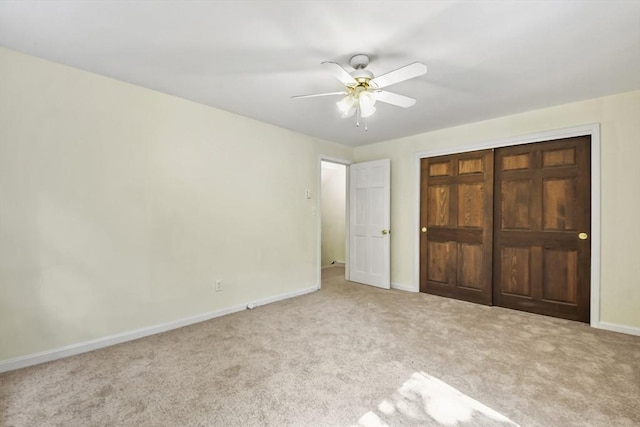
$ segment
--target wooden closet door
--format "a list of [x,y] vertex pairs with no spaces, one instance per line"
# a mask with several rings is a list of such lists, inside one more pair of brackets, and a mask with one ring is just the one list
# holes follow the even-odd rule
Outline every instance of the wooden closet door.
[[590,136],[496,149],[495,160],[495,180],[494,291],[493,300],[495,305],[574,320],[589,322],[590,289],[590,180]]
[[428,293],[490,305],[492,304],[492,249],[493,197],[493,150],[482,151],[422,159],[421,168],[420,291]]

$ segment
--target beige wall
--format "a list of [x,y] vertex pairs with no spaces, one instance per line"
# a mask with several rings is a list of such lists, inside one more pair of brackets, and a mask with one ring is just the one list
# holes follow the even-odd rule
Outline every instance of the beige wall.
[[345,262],[345,248],[346,188],[346,166],[334,163],[322,162],[321,175],[322,240],[321,261],[321,266],[329,266],[333,261]]
[[[0,361],[163,323],[317,285],[318,255],[316,200],[304,198],[305,189],[316,188],[319,155],[359,161],[392,158],[392,282],[403,285],[413,284],[414,162],[415,152],[438,147],[455,146],[595,122],[602,123],[602,321],[640,328],[640,267],[639,258],[640,176],[640,91],[535,111],[433,132],[353,150],[171,96],[0,48]],[[214,280],[223,279],[223,292],[213,292]]]
[[637,163],[640,158],[640,91],[628,93],[558,106],[431,132],[410,137],[356,148],[354,152],[355,162],[384,158],[392,158],[392,228],[394,232],[392,242],[392,282],[407,286],[414,286],[414,233],[416,177],[415,172],[415,155],[420,151],[468,146],[475,143],[594,123],[601,123],[601,321],[625,326],[640,327],[640,228],[637,223],[640,216],[640,170]]
[[[316,188],[318,155],[350,159],[351,149],[188,101],[0,48],[0,359],[4,360],[191,316],[263,298],[318,285],[316,194],[307,201],[304,189]],[[223,279],[223,292],[213,292],[215,279]]]

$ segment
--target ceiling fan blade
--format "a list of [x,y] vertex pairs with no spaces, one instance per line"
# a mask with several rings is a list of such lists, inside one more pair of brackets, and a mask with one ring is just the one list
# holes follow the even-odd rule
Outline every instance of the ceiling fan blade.
[[416,99],[402,95],[391,92],[381,90],[375,92],[377,101],[385,102],[386,103],[405,108],[411,107],[416,103]]
[[309,98],[326,96],[337,95],[345,95],[348,93],[345,91],[341,91],[340,92],[336,92],[324,93],[316,94],[304,95],[294,96],[290,97],[293,99],[304,98]]
[[369,83],[376,88],[383,88],[413,78],[423,75],[427,72],[427,66],[418,62],[416,62],[385,74],[372,79]]
[[338,80],[340,80],[343,84],[348,85],[357,85],[357,81],[341,66],[337,63],[329,61],[325,61],[320,64],[326,65],[326,67],[330,69]]

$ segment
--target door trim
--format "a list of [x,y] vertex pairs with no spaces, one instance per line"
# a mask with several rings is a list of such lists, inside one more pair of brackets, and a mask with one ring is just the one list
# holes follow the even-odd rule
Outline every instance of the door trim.
[[349,167],[353,162],[349,160],[327,156],[322,154],[318,156],[317,164],[316,201],[315,211],[317,234],[317,255],[316,259],[317,283],[317,289],[320,290],[321,286],[322,263],[321,259],[322,255],[322,207],[321,203],[322,175],[322,163],[323,161],[345,165],[346,169],[345,211],[345,279],[349,281],[349,273],[348,271],[349,261],[349,202]]
[[600,272],[601,224],[600,209],[601,205],[600,166],[600,123],[593,123],[585,125],[511,137],[488,141],[481,141],[455,147],[434,149],[415,152],[414,165],[414,274],[413,286],[414,292],[419,292],[420,254],[420,236],[418,232],[420,225],[420,163],[422,158],[461,153],[530,143],[541,142],[557,139],[589,135],[591,139],[591,270],[590,297],[590,325],[595,328],[608,329],[605,324],[600,323]]

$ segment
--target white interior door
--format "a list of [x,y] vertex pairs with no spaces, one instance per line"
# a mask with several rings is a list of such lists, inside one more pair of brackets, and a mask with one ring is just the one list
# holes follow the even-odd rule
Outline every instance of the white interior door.
[[352,164],[350,168],[349,218],[349,280],[388,289],[390,288],[390,159],[384,159],[375,161]]

